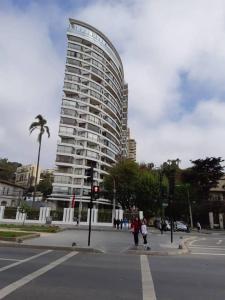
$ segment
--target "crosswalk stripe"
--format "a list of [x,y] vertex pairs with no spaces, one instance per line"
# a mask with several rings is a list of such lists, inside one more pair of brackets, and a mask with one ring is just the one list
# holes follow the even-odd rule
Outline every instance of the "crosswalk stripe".
[[142,282],[143,300],[156,300],[156,296],[154,286],[152,277],[151,273],[148,259],[146,255],[141,255],[140,258],[141,266]]
[[221,256],[225,256],[225,253],[213,253],[203,252],[205,253],[199,252],[193,252],[190,254],[197,255],[206,255]]
[[1,268],[0,267],[0,272],[7,270],[11,268],[19,265],[34,259],[46,254],[50,253],[51,252],[53,251],[51,250],[46,250],[46,251],[39,253],[35,255],[22,260],[16,262],[9,265],[5,266]]
[[77,252],[73,251],[75,252],[71,252],[64,256],[54,261],[49,264],[30,274],[12,283],[5,287],[0,290],[0,299],[2,299],[16,290],[21,287],[25,285],[34,279],[42,275],[52,269],[61,264],[75,255],[79,253]]
[[212,250],[210,249],[214,250],[212,249],[219,250],[224,250],[225,252],[225,248],[223,247],[222,247],[214,246],[216,247],[212,246],[208,246],[204,247],[200,246],[192,246],[188,248],[193,249],[197,249]]

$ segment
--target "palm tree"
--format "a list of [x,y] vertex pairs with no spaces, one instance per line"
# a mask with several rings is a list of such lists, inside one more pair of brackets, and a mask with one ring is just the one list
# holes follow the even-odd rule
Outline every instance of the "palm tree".
[[50,135],[49,128],[46,124],[47,124],[47,121],[42,117],[44,116],[40,115],[41,114],[37,115],[35,119],[39,120],[37,121],[36,121],[31,124],[29,128],[30,134],[36,129],[39,129],[38,140],[39,146],[38,153],[37,166],[35,179],[35,183],[33,197],[33,204],[34,204],[36,193],[37,181],[39,169],[40,153],[41,149],[42,137],[45,132],[47,133],[49,139]]

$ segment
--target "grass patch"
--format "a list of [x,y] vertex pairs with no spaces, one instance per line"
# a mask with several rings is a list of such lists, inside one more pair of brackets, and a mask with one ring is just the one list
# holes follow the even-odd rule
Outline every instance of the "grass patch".
[[23,236],[28,235],[31,233],[25,232],[21,232],[5,231],[0,231],[0,238],[13,238]]
[[60,231],[60,228],[57,226],[39,225],[28,225],[10,224],[0,224],[0,229],[3,228],[15,229],[24,231],[35,232],[40,232],[55,233]]

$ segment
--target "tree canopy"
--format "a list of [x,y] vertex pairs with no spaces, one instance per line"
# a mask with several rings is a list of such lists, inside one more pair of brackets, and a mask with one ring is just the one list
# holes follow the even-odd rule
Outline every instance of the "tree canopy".
[[217,186],[218,180],[222,177],[223,173],[223,168],[225,168],[221,165],[224,160],[223,161],[221,157],[208,157],[204,159],[199,159],[191,161],[193,165],[191,168],[186,169],[183,173],[182,177],[183,181],[188,183],[192,185],[198,195],[198,201],[202,202],[208,200],[210,189]]
[[0,179],[12,182],[16,181],[15,180],[15,175],[16,169],[22,165],[23,164],[21,164],[17,162],[11,162],[6,158],[0,158]]

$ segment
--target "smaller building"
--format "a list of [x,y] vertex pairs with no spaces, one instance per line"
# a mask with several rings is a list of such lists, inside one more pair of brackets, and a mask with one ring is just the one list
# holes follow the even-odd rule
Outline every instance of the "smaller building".
[[136,143],[135,139],[131,138],[130,134],[130,130],[128,127],[128,139],[127,141],[128,145],[127,149],[128,147],[128,159],[130,159],[134,161],[136,161]]
[[[35,180],[37,168],[37,166],[35,165],[29,164],[31,165],[25,165],[17,168],[16,172],[16,176],[15,183],[16,184],[25,188],[29,188],[34,186],[35,184]],[[40,167],[38,173],[37,184],[38,184],[40,180],[40,176],[41,170]]]
[[209,201],[225,201],[225,174],[218,182],[216,187],[210,189],[209,197]]
[[19,202],[22,200],[23,196],[24,188],[13,183],[2,180],[0,180],[0,205],[3,206],[10,206],[14,207],[18,206]]

